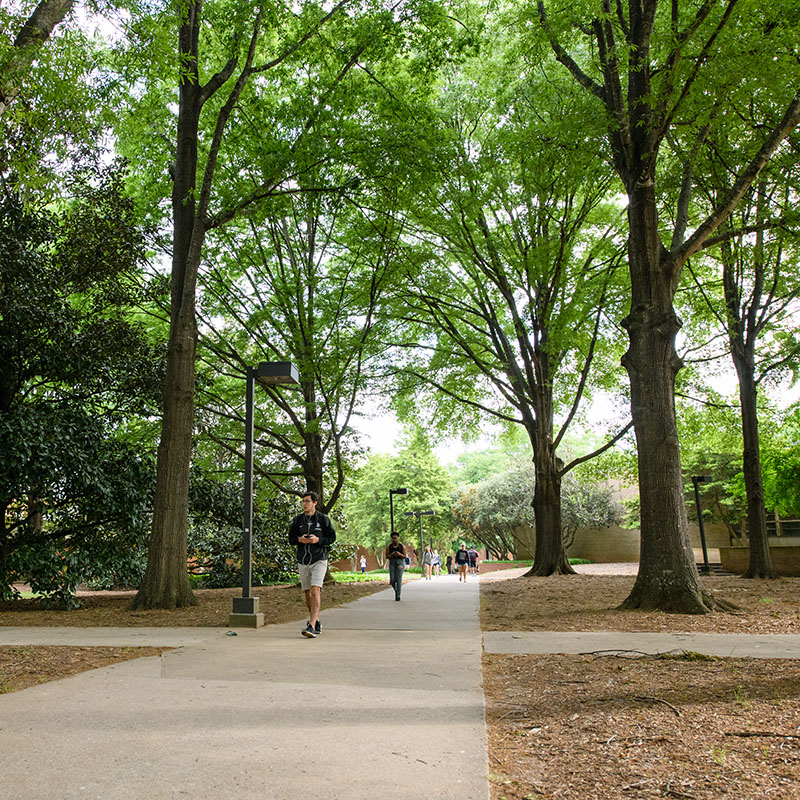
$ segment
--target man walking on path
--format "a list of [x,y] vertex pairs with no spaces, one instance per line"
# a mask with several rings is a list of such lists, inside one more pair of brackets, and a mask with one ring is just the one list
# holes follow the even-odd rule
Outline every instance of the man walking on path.
[[389,571],[390,583],[395,592],[395,600],[399,602],[401,598],[402,582],[405,565],[406,553],[403,544],[399,542],[399,534],[393,531],[390,536],[391,540],[390,543],[386,548],[384,554],[389,566]]
[[313,638],[321,633],[319,614],[321,599],[321,590],[328,565],[328,554],[330,545],[335,541],[336,535],[329,516],[317,511],[318,495],[312,491],[308,491],[302,497],[303,512],[292,520],[289,533],[289,542],[297,548],[297,559],[300,582],[309,612],[309,618],[306,628],[301,632],[304,637]]

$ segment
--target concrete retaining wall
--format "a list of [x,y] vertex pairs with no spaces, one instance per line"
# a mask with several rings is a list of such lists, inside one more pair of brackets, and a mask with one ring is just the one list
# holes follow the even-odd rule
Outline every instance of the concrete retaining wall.
[[[800,546],[786,545],[770,545],[770,554],[773,566],[779,575],[789,577],[800,577]],[[722,565],[726,570],[739,574],[745,573],[749,566],[750,546],[738,547],[720,547],[720,557]]]
[[[640,551],[640,529],[625,529],[618,526],[607,528],[582,529],[577,531],[572,545],[567,550],[567,555],[572,558],[583,558],[599,563],[638,562]],[[728,529],[721,525],[706,525],[704,530],[708,550],[729,545]],[[689,529],[693,548],[701,548],[701,543],[698,526],[690,522]]]

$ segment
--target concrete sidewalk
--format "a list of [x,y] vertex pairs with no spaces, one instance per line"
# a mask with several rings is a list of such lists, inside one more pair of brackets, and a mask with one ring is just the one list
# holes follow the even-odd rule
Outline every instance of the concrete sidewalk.
[[[224,629],[127,629],[127,639],[119,629],[42,629],[38,642],[70,644],[182,644],[159,658],[138,659],[0,697],[0,784],[5,800],[68,800],[88,798],[127,800],[172,798],[288,800],[306,796],[327,800],[420,799],[489,800],[486,734],[481,676],[481,639],[477,616],[478,581],[461,584],[450,576],[405,584],[402,602],[395,602],[391,591],[381,592],[322,614],[323,635],[311,641],[300,636],[300,622],[227,634]],[[0,643],[36,643],[32,629],[0,629]]]

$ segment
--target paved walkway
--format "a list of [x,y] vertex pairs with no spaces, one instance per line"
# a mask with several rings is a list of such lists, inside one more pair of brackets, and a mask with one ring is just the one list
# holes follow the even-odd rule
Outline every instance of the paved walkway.
[[[489,800],[486,734],[481,679],[481,637],[487,653],[573,653],[630,650],[652,653],[685,650],[724,656],[800,658],[800,635],[515,632],[479,632],[477,580],[460,585],[455,575],[405,584],[402,602],[396,603],[389,589],[322,614],[323,636],[313,640],[303,639],[299,622],[253,630],[238,629],[236,637],[219,628],[0,628],[0,644],[149,645],[177,647],[160,658],[138,659],[0,697],[0,784],[3,800],[159,800],[170,798],[288,800],[307,796],[327,800],[420,800]],[[494,572],[486,580],[503,579]]]
[[387,590],[322,614],[323,635],[311,641],[302,637],[297,622],[227,635],[225,629],[0,629],[0,643],[139,644],[181,645],[159,658],[138,659],[0,697],[0,793],[5,800],[158,800],[162,798],[292,800],[309,796],[321,800],[416,800],[426,797],[448,800],[489,800],[487,752],[481,673],[481,639],[477,616],[478,584],[445,577],[405,584],[401,603]]

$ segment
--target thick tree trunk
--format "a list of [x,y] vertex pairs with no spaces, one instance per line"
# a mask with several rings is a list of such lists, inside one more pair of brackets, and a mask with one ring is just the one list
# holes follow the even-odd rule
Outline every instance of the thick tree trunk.
[[764,492],[761,468],[757,408],[757,391],[752,360],[734,351],[733,358],[739,380],[739,390],[742,413],[742,426],[744,442],[743,455],[743,470],[747,500],[747,520],[750,550],[750,557],[748,569],[742,576],[748,578],[768,578],[773,579],[779,577],[773,568],[769,548],[764,500]]
[[555,574],[575,574],[566,556],[562,534],[561,503],[561,463],[556,454],[554,445],[552,377],[549,358],[546,347],[542,346],[537,351],[538,380],[532,388],[535,418],[526,424],[532,446],[535,475],[534,495],[532,503],[535,527],[535,554],[533,568],[525,575],[532,576],[547,576]]
[[637,443],[641,522],[641,544],[639,573],[631,593],[621,606],[627,609],[639,608],[686,613],[705,613],[719,607],[700,582],[690,541],[684,497],[674,399],[674,381],[681,364],[675,349],[675,337],[681,324],[673,308],[674,277],[658,234],[655,198],[652,183],[643,182],[629,188],[629,262],[632,290],[631,312],[621,323],[628,330],[630,346],[622,360],[630,379],[632,415]]
[[329,510],[324,492],[324,466],[321,442],[319,434],[306,432],[304,436],[306,448],[305,469],[306,490],[316,492],[319,498],[318,509],[327,514]]
[[561,520],[561,478],[555,464],[552,459],[546,458],[541,466],[537,466],[533,502],[536,536],[534,565],[526,575],[531,576],[547,576],[555,574],[576,574],[569,563],[563,544]]

